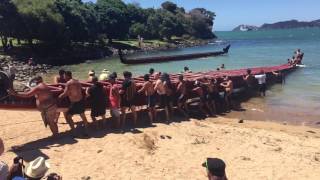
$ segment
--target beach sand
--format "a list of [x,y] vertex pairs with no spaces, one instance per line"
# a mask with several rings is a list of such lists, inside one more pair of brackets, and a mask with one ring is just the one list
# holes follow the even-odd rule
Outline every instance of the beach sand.
[[[229,178],[242,180],[255,179],[263,180],[286,179],[301,179],[315,180],[320,178],[320,129],[303,126],[293,126],[268,122],[250,121],[244,120],[244,123],[238,123],[238,119],[229,119],[221,117],[199,120],[191,119],[187,121],[175,122],[168,125],[156,122],[155,127],[139,128],[123,134],[104,130],[93,133],[91,138],[72,138],[66,134],[57,141],[47,137],[51,135],[49,129],[45,129],[40,118],[40,113],[36,111],[14,111],[0,110],[0,136],[4,141],[7,150],[0,159],[10,164],[16,155],[20,155],[30,160],[40,155],[48,158],[51,165],[50,172],[56,172],[62,175],[64,180],[79,180],[89,178],[95,180],[129,180],[156,179],[167,180],[184,179],[201,180],[206,179],[206,170],[200,166],[207,157],[218,157],[223,159],[227,165],[226,171]],[[67,131],[69,127],[61,117],[58,124],[61,132]],[[11,147],[19,145],[19,152],[12,152]],[[79,117],[74,118],[79,122]]]

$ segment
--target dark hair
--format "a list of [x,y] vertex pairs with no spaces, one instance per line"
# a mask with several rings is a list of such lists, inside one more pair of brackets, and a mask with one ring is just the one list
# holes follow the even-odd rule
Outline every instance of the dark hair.
[[251,74],[252,70],[251,72],[251,69],[247,69],[247,74]]
[[149,81],[150,77],[149,78],[149,74],[145,74],[144,76],[144,80],[147,81]]
[[183,82],[184,76],[180,74],[178,77],[178,78],[181,82],[182,80]]
[[188,71],[189,69],[189,67],[185,66],[184,69],[184,71]]
[[42,80],[44,79],[40,76],[37,76],[33,78],[37,83],[44,81]]
[[66,71],[65,74],[66,76],[71,77],[72,77],[72,72],[70,71]]
[[115,77],[113,78],[117,78],[117,73],[115,72],[110,73]]
[[149,69],[149,74],[153,74],[154,73],[154,69],[152,68]]
[[98,82],[98,78],[95,76],[93,76],[92,79],[92,83],[94,83]]
[[124,78],[131,78],[132,77],[132,73],[128,71],[124,71],[123,74]]
[[65,70],[61,69],[59,71],[59,75],[61,76],[65,74]]

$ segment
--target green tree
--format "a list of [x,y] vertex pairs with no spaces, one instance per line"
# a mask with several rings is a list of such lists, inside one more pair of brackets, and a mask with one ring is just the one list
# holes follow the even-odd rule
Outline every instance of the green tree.
[[172,13],[175,13],[177,9],[177,5],[176,4],[169,1],[167,1],[161,4],[161,6],[162,8]]

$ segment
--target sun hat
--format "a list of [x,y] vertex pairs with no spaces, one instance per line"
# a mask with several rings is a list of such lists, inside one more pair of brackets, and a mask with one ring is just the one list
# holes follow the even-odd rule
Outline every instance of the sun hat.
[[33,178],[40,178],[44,176],[50,167],[50,164],[44,159],[46,158],[39,156],[41,157],[39,157],[32,161],[27,165],[25,169],[25,173],[28,177]]
[[103,73],[110,73],[107,69],[103,69],[102,72]]
[[201,165],[204,167],[206,167],[209,172],[214,176],[220,177],[224,177],[225,175],[225,169],[226,165],[223,160],[222,160],[218,158],[207,158],[207,160]]

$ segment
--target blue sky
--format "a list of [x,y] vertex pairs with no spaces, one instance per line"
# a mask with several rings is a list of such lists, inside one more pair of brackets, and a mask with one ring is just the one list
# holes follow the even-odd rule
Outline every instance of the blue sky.
[[[198,7],[203,7],[216,13],[217,17],[216,17],[214,29],[219,31],[224,30],[230,30],[237,26],[241,24],[256,25],[260,26],[264,23],[271,23],[279,21],[295,19],[299,20],[308,21],[318,19],[320,19],[320,0],[173,0],[171,1],[183,7],[188,10]],[[158,8],[164,0],[124,0],[125,3],[137,2],[143,7],[153,7]],[[85,1],[91,1],[95,2],[95,0],[82,0]]]

